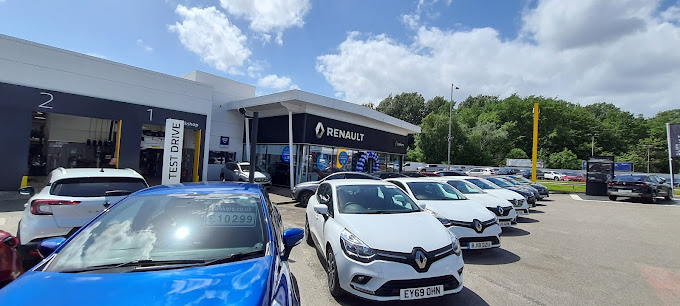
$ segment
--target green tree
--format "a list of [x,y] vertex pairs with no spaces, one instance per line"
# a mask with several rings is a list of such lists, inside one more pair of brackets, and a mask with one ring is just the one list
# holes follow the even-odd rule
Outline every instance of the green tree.
[[569,169],[579,169],[582,167],[582,163],[573,152],[566,148],[565,148],[560,152],[552,154],[548,158],[548,168]]
[[380,112],[384,113],[388,115],[402,120],[415,125],[420,125],[425,115],[425,101],[421,94],[415,92],[410,93],[404,93],[394,96],[391,95],[381,101],[375,109]]
[[506,158],[511,159],[527,159],[529,158],[527,154],[522,149],[516,148],[514,148],[510,150],[510,151],[506,156]]
[[[429,163],[441,163],[447,160],[449,116],[443,114],[431,113],[423,119],[421,126],[422,132],[416,136],[416,147],[423,151],[423,161]],[[460,128],[454,117],[452,128],[452,136],[451,157],[452,163],[467,163],[471,156],[479,155],[478,150],[469,148],[467,139]]]

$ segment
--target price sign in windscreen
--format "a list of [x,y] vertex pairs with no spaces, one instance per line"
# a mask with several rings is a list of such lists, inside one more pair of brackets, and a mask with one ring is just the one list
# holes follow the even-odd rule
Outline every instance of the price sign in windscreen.
[[256,223],[256,210],[251,207],[240,207],[242,208],[227,209],[224,211],[211,211],[207,213],[205,221],[206,226],[235,227],[254,227]]

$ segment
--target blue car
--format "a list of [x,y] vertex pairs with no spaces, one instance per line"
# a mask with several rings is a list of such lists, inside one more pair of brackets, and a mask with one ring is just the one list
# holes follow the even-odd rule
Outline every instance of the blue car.
[[281,217],[262,186],[244,183],[197,183],[169,186],[159,186],[136,192],[105,210],[70,238],[51,238],[40,243],[39,252],[47,258],[0,291],[0,305],[119,305],[300,305],[297,282],[289,269],[287,260],[292,247],[300,243],[304,235],[303,229],[294,228],[284,231]]

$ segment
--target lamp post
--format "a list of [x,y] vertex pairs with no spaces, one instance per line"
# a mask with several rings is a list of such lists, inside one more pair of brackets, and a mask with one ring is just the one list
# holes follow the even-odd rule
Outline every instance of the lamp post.
[[654,148],[654,146],[652,145],[646,145],[647,151],[647,173],[650,173],[650,150]]
[[451,83],[450,109],[449,127],[448,132],[448,141],[447,162],[447,170],[452,170],[450,169],[451,157],[451,143],[452,137],[451,133],[452,121],[452,110],[453,102],[452,98],[454,89],[458,89],[460,88]]
[[594,156],[594,138],[600,135],[597,133],[590,133],[586,135],[589,136],[591,136],[591,156]]

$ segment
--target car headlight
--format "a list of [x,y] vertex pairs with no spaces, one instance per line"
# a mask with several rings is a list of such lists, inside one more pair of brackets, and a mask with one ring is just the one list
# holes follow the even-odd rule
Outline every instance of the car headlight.
[[453,253],[458,256],[462,255],[461,254],[461,249],[459,241],[457,237],[453,232],[449,231],[448,231],[452,239],[452,245]]
[[444,217],[433,211],[428,209],[425,209],[426,211],[436,218],[446,227],[450,227],[454,225],[452,221],[445,217]]
[[375,252],[356,236],[345,229],[341,234],[340,237],[341,246],[345,254],[352,259],[362,262],[368,262],[372,261],[375,256]]

